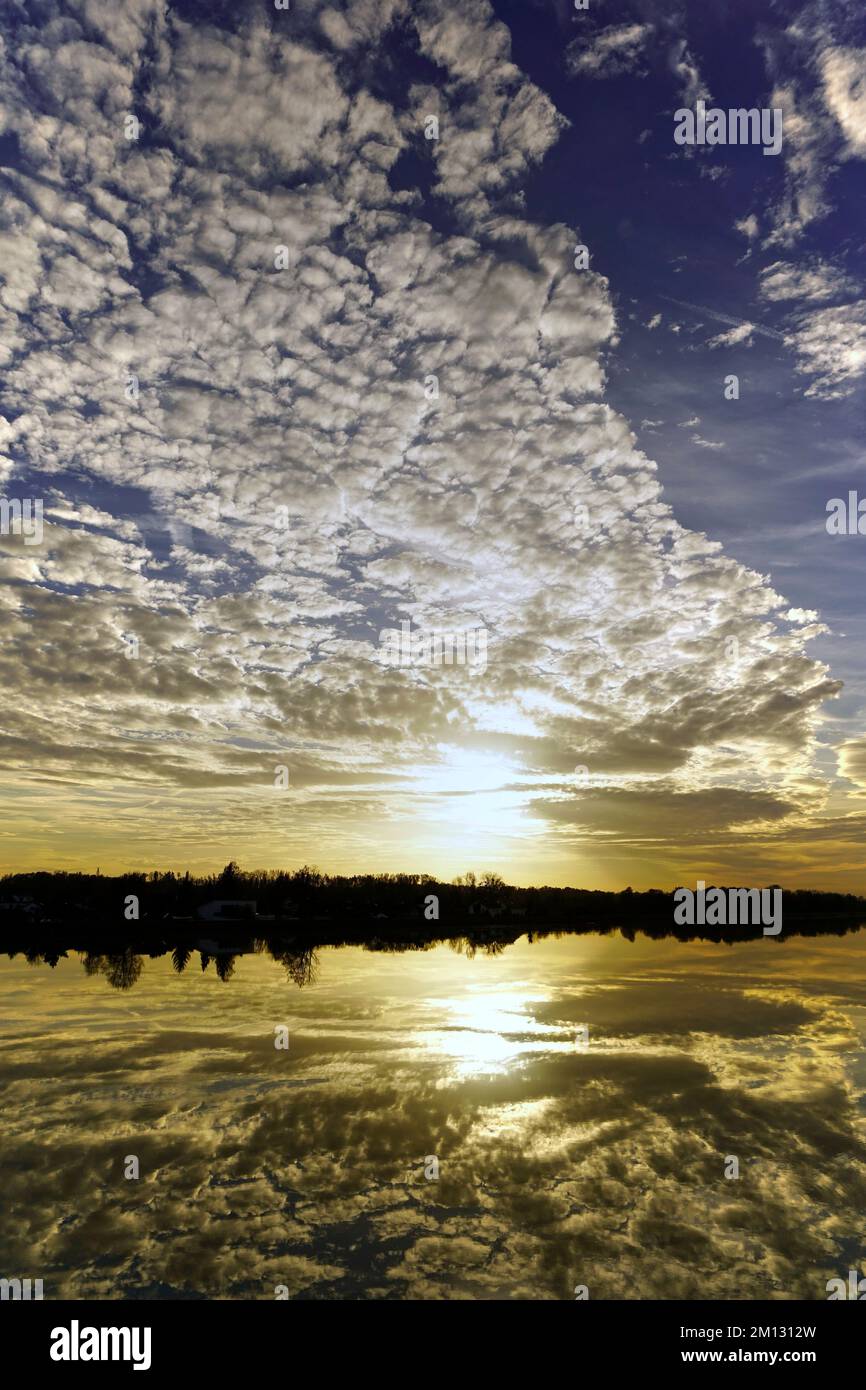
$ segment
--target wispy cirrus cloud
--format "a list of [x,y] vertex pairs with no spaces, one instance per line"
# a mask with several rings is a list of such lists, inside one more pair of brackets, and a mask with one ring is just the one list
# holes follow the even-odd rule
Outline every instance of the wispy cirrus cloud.
[[581,38],[574,40],[567,50],[566,59],[569,71],[574,74],[598,78],[617,76],[634,70],[638,65],[653,28],[651,24],[628,23],[617,25],[611,25],[594,34],[588,42]]
[[819,257],[799,263],[791,261],[775,261],[763,267],[760,273],[760,293],[763,298],[772,302],[803,301],[814,303],[850,295],[856,292],[857,286],[845,273]]

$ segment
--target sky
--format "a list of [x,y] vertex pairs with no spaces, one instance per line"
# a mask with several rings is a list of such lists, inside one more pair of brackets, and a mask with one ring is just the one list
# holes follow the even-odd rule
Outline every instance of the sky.
[[[42,510],[40,531],[1,534],[0,868],[117,869],[317,866],[330,872],[495,870],[511,881],[621,888],[710,880],[866,891],[866,665],[862,600],[864,536],[829,534],[827,505],[862,488],[866,335],[863,166],[866,150],[866,21],[857,2],[687,4],[367,0],[234,3],[41,1],[5,7],[0,65],[1,495]],[[783,146],[677,144],[675,112],[697,104],[781,111]],[[387,633],[451,634],[466,661],[389,658]]]

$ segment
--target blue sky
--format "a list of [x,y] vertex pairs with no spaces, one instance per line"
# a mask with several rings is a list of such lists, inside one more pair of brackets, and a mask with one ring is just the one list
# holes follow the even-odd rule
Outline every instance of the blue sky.
[[[683,523],[723,542],[726,552],[775,577],[794,606],[819,610],[829,630],[813,647],[845,683],[833,721],[862,721],[864,700],[863,553],[853,537],[832,544],[825,530],[827,499],[866,487],[863,464],[864,276],[863,87],[854,93],[860,144],[827,118],[814,52],[863,50],[866,23],[855,5],[740,4],[665,6],[650,3],[600,4],[583,13],[561,4],[559,34],[538,21],[550,7],[503,3],[494,7],[512,31],[514,58],[572,122],[527,189],[531,211],[574,222],[592,249],[593,265],[609,278],[618,312],[622,343],[609,360],[609,397],[635,428],[642,446],[658,463],[667,495]],[[793,177],[788,146],[780,159],[747,145],[682,151],[671,145],[671,112],[684,88],[674,69],[682,43],[709,106],[758,108],[769,105],[773,86],[796,95],[816,152],[813,166]],[[853,304],[856,329],[837,344],[830,333],[810,354],[796,351],[814,311]],[[711,345],[735,319],[758,330],[742,343]],[[740,401],[725,401],[722,384],[729,371],[740,377]],[[808,297],[795,291],[817,264],[824,273]],[[640,40],[604,51],[604,42],[640,28]],[[793,206],[821,205],[821,216],[789,215]]]
[[[334,870],[493,868],[516,880],[664,886],[694,878],[866,888],[860,854],[866,769],[861,536],[828,536],[826,503],[860,486],[866,334],[862,205],[866,28],[855,4],[543,4],[293,0],[292,6],[50,0],[6,12],[2,58],[2,461],[5,497],[44,503],[43,536],[2,535],[5,826],[0,853],[6,868],[304,863]],[[675,144],[675,111],[697,105],[781,110],[783,147]],[[408,620],[418,632],[486,633],[486,666],[387,665],[381,632]]]

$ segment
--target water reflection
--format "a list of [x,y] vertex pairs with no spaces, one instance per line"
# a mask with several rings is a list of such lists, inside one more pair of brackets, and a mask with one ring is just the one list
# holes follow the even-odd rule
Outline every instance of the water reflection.
[[[479,953],[495,957],[519,941],[535,942],[581,936],[616,937],[632,943],[641,936],[656,941],[673,938],[679,941],[741,944],[747,940],[764,940],[760,927],[741,929],[721,927],[676,927],[667,920],[650,920],[639,926],[587,926],[535,928],[529,931],[513,926],[473,928],[464,933],[423,930],[415,926],[403,936],[400,928],[374,936],[363,932],[339,932],[332,926],[306,930],[302,939],[274,934],[263,936],[243,933],[236,923],[230,928],[233,938],[243,937],[241,944],[229,944],[230,938],[218,934],[204,939],[188,934],[173,944],[149,930],[145,948],[128,941],[120,946],[114,933],[108,947],[104,932],[95,931],[92,944],[81,944],[79,931],[58,924],[43,931],[29,925],[21,942],[7,931],[3,940],[10,960],[20,954],[31,964],[43,963],[53,967],[71,951],[80,956],[87,976],[102,975],[114,989],[130,989],[140,977],[144,959],[170,954],[173,969],[181,975],[196,955],[204,972],[213,963],[216,977],[225,983],[232,978],[239,956],[263,953],[284,966],[288,978],[300,987],[315,983],[318,970],[318,950],[324,946],[358,946],[371,953],[427,952],[442,944],[471,961]],[[858,919],[841,916],[835,920],[804,919],[787,924],[784,937],[772,938],[778,943],[799,937],[846,937],[864,930]]]
[[[826,1281],[865,1259],[866,932],[833,932],[728,943],[614,932],[412,943],[168,942],[157,951],[53,948],[0,961],[5,1008],[0,1055],[4,1124],[0,1264],[42,1274],[47,1297],[149,1298],[168,1297],[272,1298],[279,1284],[297,1298],[567,1298],[584,1282],[593,1298],[826,1298]],[[140,1181],[124,1180],[124,1158],[140,1158]],[[289,1051],[273,1046],[277,1026],[289,1028]],[[723,1176],[729,1155],[739,1158],[740,1180]],[[439,1180],[425,1178],[431,1155],[438,1160]]]

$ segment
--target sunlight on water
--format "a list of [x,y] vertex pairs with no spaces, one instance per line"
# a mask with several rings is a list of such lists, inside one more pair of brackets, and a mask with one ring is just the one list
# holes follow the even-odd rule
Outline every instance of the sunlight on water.
[[[3,1266],[38,1270],[49,1297],[198,1297],[270,1299],[280,1283],[296,1298],[568,1298],[584,1282],[594,1298],[824,1298],[826,1279],[844,1272],[864,1251],[866,1079],[866,933],[725,944],[591,934],[545,938],[466,954],[443,944],[422,950],[287,947],[279,961],[259,952],[214,961],[188,950],[151,957],[62,957],[55,963],[0,960],[5,1200],[0,1218]],[[724,1177],[729,1157],[739,1159],[739,1179]],[[131,1155],[139,1160],[139,1178],[123,1176]],[[274,1046],[280,1028],[287,1030],[288,1049]]]

